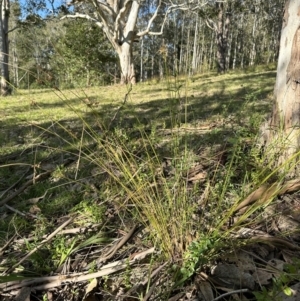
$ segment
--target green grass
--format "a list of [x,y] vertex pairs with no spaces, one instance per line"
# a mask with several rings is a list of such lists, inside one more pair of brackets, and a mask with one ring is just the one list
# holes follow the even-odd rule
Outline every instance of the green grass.
[[[200,269],[221,258],[224,251],[231,252],[239,248],[242,244],[230,236],[238,227],[228,228],[227,223],[238,202],[263,183],[270,181],[271,168],[267,166],[255,145],[260,125],[271,109],[272,94],[276,75],[273,69],[265,71],[260,67],[255,70],[231,72],[225,75],[208,74],[196,75],[190,78],[172,77],[159,81],[141,83],[133,87],[120,86],[96,87],[86,89],[61,91],[44,90],[16,91],[15,95],[0,100],[0,196],[7,197],[15,188],[5,191],[15,183],[18,188],[30,175],[52,170],[51,176],[45,180],[31,185],[7,203],[19,211],[35,215],[33,222],[5,207],[0,208],[0,244],[4,245],[13,236],[29,238],[26,244],[21,244],[12,256],[7,255],[2,270],[15,263],[42,240],[43,235],[49,234],[70,215],[76,216],[72,227],[91,225],[97,225],[97,230],[73,236],[57,236],[27,260],[19,267],[24,275],[46,275],[91,250],[105,249],[112,237],[117,238],[119,231],[127,231],[135,224],[143,227],[142,234],[123,250],[125,257],[144,247],[156,246],[158,253],[147,263],[150,275],[153,261],[157,264],[167,260],[173,263],[162,300],[189,280]],[[133,271],[126,270],[122,281],[127,288],[135,282],[128,279]],[[257,207],[257,215],[250,224],[254,224],[263,217]],[[194,175],[201,178],[192,178],[190,172],[200,167]],[[277,180],[280,173],[272,174],[272,179]],[[95,231],[101,231],[101,236],[95,236]],[[249,210],[240,220],[250,215]],[[23,175],[24,179],[16,183]]]

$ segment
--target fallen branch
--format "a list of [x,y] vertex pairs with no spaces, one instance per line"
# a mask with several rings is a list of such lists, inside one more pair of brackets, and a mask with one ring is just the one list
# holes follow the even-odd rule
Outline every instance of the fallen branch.
[[[155,249],[154,247],[147,250],[137,254],[130,260],[126,259],[121,260],[108,264],[101,268],[98,272],[86,274],[82,273],[78,273],[69,275],[49,276],[45,277],[41,277],[34,279],[19,281],[14,281],[0,284],[0,289],[3,289],[3,292],[7,292],[29,286],[34,290],[44,290],[60,286],[64,284],[71,283],[75,283],[105,276],[116,272],[120,270],[128,268],[129,265],[132,265],[138,261],[144,259],[148,255],[154,253]],[[49,282],[38,286],[32,286],[35,284],[41,283],[44,282]]]
[[37,216],[34,215],[30,213],[24,213],[6,204],[3,206],[5,207],[11,211],[17,213],[15,214],[19,214],[19,215],[24,217],[27,218],[37,219]]
[[[80,227],[68,229],[63,230],[58,233],[58,234],[62,235],[69,234],[78,234],[95,231],[95,229],[101,225],[102,224],[90,224],[92,225],[88,225],[85,227]],[[32,241],[36,240],[36,237],[27,237],[29,238],[15,240],[14,243],[15,244],[23,244],[23,243]],[[44,239],[47,238],[47,235],[44,235],[40,238]]]
[[[50,176],[55,170],[56,169],[53,169],[40,174],[35,177],[34,177],[26,182],[17,190],[6,198],[4,200],[0,201],[0,206],[2,206],[17,196],[22,192],[29,186],[35,184],[35,183],[43,180]],[[61,165],[66,166],[75,160],[72,159],[68,159]]]

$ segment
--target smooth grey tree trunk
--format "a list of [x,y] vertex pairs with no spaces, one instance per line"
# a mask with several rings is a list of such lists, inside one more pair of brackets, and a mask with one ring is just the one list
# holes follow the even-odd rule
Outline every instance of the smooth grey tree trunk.
[[216,28],[217,48],[217,56],[218,72],[223,74],[226,70],[226,61],[228,37],[230,19],[228,13],[225,17],[226,11],[223,2],[219,2],[215,5],[217,5],[218,11],[218,20]]
[[250,52],[250,56],[249,65],[252,66],[254,65],[256,54],[256,41],[255,41],[257,26],[257,16],[255,13],[252,29],[252,46]]
[[141,53],[140,57],[141,55],[140,60],[140,82],[143,82],[143,72],[144,72],[143,68],[144,52],[144,39],[142,36],[141,41]]
[[299,151],[300,141],[300,59],[300,17],[299,13],[300,9],[300,0],[288,0],[286,3],[280,42],[280,49],[277,70],[277,75],[274,93],[274,101],[272,114],[269,120],[262,128],[262,139],[269,157],[273,154],[276,159],[276,165],[279,166],[294,154]]
[[123,84],[130,84],[128,83],[134,84],[136,83],[136,79],[134,65],[132,51],[132,45],[128,43],[126,43],[121,46],[117,51],[119,58],[121,70],[121,79],[120,83]]
[[0,7],[1,11],[0,22],[0,58],[1,90],[1,95],[4,96],[11,94],[11,90],[9,76],[9,55],[8,32],[8,25],[10,9],[10,5],[9,0],[0,0]]
[[195,74],[197,71],[197,61],[198,55],[197,51],[198,35],[198,17],[196,18],[195,31],[193,46],[193,50],[192,63],[192,74]]

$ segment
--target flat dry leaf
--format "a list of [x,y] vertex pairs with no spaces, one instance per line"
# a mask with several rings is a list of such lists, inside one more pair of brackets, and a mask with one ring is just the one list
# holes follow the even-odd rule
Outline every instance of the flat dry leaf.
[[34,205],[30,207],[29,211],[30,213],[35,215],[40,213],[41,211],[41,209],[36,205]]
[[272,273],[265,271],[267,270],[260,269],[258,268],[252,275],[255,281],[256,282],[261,285],[266,285],[270,284],[270,282],[272,278]]
[[274,258],[269,261],[268,262],[269,265],[280,271],[283,271],[285,263],[284,261]]
[[97,288],[98,284],[98,282],[96,278],[94,278],[88,285],[85,292],[85,297],[84,295],[83,301],[87,301],[92,300],[94,300],[90,298],[93,296],[92,292]]
[[200,281],[200,283],[198,283],[198,286],[205,299],[205,301],[210,301],[214,299],[213,292],[211,286],[211,284],[207,281]]
[[207,172],[203,171],[204,172],[201,172],[190,178],[188,178],[188,181],[193,182],[203,180],[207,177]]
[[45,197],[47,193],[47,190],[43,195],[39,197],[33,198],[28,199],[27,202],[31,204],[35,204],[39,202],[40,201],[42,201]]

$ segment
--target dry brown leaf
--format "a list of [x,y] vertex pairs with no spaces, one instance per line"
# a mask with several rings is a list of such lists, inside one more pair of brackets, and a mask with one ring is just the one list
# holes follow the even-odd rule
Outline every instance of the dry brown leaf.
[[36,205],[34,205],[30,207],[29,211],[30,213],[35,215],[41,212],[41,209]]
[[275,258],[273,259],[269,261],[268,260],[268,264],[276,268],[277,270],[281,271],[285,270],[284,269],[285,262],[281,260]]
[[256,282],[260,285],[268,285],[270,282],[272,278],[272,273],[265,271],[267,270],[260,269],[258,268],[252,275],[255,281]]
[[53,293],[49,291],[47,293],[47,301],[53,301]]
[[198,284],[198,286],[205,299],[205,301],[210,301],[214,299],[213,293],[211,285],[208,281],[200,281]]
[[188,181],[193,182],[204,180],[207,176],[207,172],[203,171],[199,173],[192,177],[188,178]]
[[227,264],[219,263],[221,264],[217,264],[212,270],[211,273],[218,281],[218,279],[227,283],[229,288],[238,287],[248,288],[252,290],[253,290],[255,285],[254,280],[251,274],[243,271],[239,269],[236,265],[232,264]]
[[28,199],[27,202],[31,204],[35,204],[39,202],[40,201],[42,201],[45,197],[47,193],[47,190],[43,195],[39,197],[33,198]]

